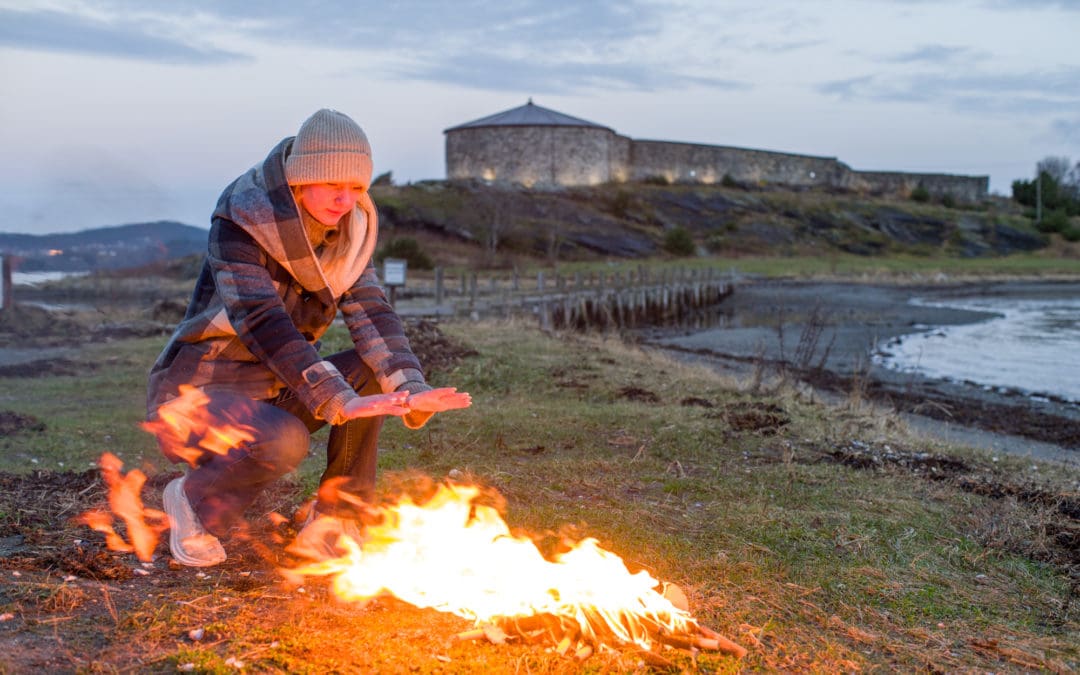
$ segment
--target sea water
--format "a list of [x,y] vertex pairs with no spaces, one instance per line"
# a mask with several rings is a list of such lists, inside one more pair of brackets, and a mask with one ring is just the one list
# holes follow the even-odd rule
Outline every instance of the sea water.
[[56,281],[67,277],[78,276],[85,276],[89,272],[81,271],[77,272],[57,271],[44,271],[28,272],[12,271],[12,284],[15,286],[25,285],[26,286],[36,286],[47,282]]
[[952,307],[993,313],[993,317],[977,323],[934,328],[897,338],[879,346],[875,360],[885,367],[953,381],[968,382],[990,388],[1004,389],[1080,402],[1080,298],[1008,298],[980,297],[920,303],[926,305]]

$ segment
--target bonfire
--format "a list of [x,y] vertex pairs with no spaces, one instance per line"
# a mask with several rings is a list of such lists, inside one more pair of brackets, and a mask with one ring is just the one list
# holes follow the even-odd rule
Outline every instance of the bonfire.
[[[602,547],[596,539],[561,539],[552,551],[542,552],[538,537],[512,531],[494,504],[502,499],[488,488],[448,480],[434,484],[420,496],[406,494],[380,505],[365,505],[365,525],[359,538],[342,536],[337,543],[342,556],[280,570],[286,579],[298,583],[310,577],[327,578],[335,596],[343,601],[359,603],[389,595],[417,607],[451,613],[473,622],[474,628],[456,635],[461,640],[515,641],[552,646],[561,654],[583,659],[603,649],[634,651],[653,664],[667,665],[664,649],[719,651],[742,658],[747,650],[698,622],[689,611],[685,596],[677,586],[660,582],[643,569],[632,573],[618,555]],[[192,463],[205,452],[226,453],[250,437],[250,428],[239,422],[235,411],[213,410],[201,392],[187,387],[179,398],[164,406],[158,419],[143,426],[156,435],[168,454]],[[146,477],[136,469],[124,476],[119,459],[107,454],[100,461],[113,515],[125,522],[130,543],[112,528],[112,515],[103,511],[84,514],[83,521],[105,534],[111,549],[134,553],[144,562],[151,559],[161,533],[169,526],[165,513],[144,507],[140,492]],[[336,493],[334,499],[359,502],[352,494]]]

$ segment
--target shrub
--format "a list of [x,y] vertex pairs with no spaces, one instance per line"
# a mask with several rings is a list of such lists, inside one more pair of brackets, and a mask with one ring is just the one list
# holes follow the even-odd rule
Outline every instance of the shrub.
[[726,173],[722,176],[721,185],[725,187],[739,187],[740,185],[730,174]]
[[929,191],[923,185],[918,185],[911,191],[910,196],[911,199],[916,202],[925,203],[929,201],[930,197]]
[[647,184],[667,186],[671,184],[671,180],[665,175],[651,175],[644,178],[641,182]]
[[1036,226],[1039,231],[1046,233],[1059,232],[1064,233],[1064,231],[1070,227],[1069,217],[1065,210],[1059,209],[1045,214],[1040,222]]
[[706,239],[704,243],[705,249],[712,254],[719,254],[725,252],[729,249],[730,245],[728,237],[722,233],[711,233]]
[[1080,241],[1080,227],[1074,225],[1070,225],[1061,232],[1064,239],[1070,242],[1075,242]]
[[667,232],[664,238],[663,249],[668,253],[677,256],[688,256],[693,255],[696,251],[696,246],[692,236],[688,230],[680,225]]
[[375,261],[380,264],[387,258],[398,258],[405,259],[409,268],[421,270],[429,270],[433,268],[433,263],[431,259],[421,248],[416,239],[410,237],[394,238],[386,243],[375,255]]
[[610,211],[614,216],[621,219],[629,216],[634,205],[634,196],[629,190],[619,189],[615,194],[611,200]]
[[957,203],[952,194],[947,194],[942,197],[941,201],[942,205],[948,208],[955,208]]

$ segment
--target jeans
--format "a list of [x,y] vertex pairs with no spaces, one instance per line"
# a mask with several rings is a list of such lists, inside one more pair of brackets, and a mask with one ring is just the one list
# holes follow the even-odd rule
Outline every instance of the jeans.
[[[209,392],[213,404],[243,412],[244,419],[237,420],[252,427],[255,438],[223,455],[207,451],[189,472],[184,485],[187,498],[207,531],[219,537],[242,523],[242,515],[264,489],[282,476],[296,469],[309,452],[310,434],[328,424],[312,415],[287,388],[272,400],[252,401],[236,394],[221,392]],[[380,416],[352,420],[331,428],[327,445],[327,466],[321,477],[322,484],[332,481],[337,488],[369,502],[374,498],[377,460],[377,444],[384,417]],[[381,393],[381,388],[371,371],[352,349],[328,357],[358,394],[364,396]],[[316,504],[317,512],[342,517],[358,517],[354,506],[321,497]]]

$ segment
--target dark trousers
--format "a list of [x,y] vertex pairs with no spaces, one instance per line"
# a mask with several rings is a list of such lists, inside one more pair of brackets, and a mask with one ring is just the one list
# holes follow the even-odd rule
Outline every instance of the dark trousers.
[[[244,418],[237,421],[252,426],[255,439],[223,454],[208,452],[187,475],[185,493],[204,527],[215,536],[222,536],[231,528],[241,522],[243,513],[266,487],[298,466],[308,453],[311,434],[326,425],[325,421],[314,418],[290,390],[285,390],[275,398],[263,401],[253,401],[234,394],[219,392],[210,393],[213,404],[244,411]],[[377,446],[383,420],[382,416],[356,419],[331,428],[327,445],[327,466],[321,478],[323,484],[332,479],[338,488],[367,501],[373,500],[376,480]],[[373,374],[352,349],[328,357],[358,394],[364,396],[381,393],[381,389]],[[354,518],[356,510],[348,504],[320,498],[316,508],[321,513]]]

